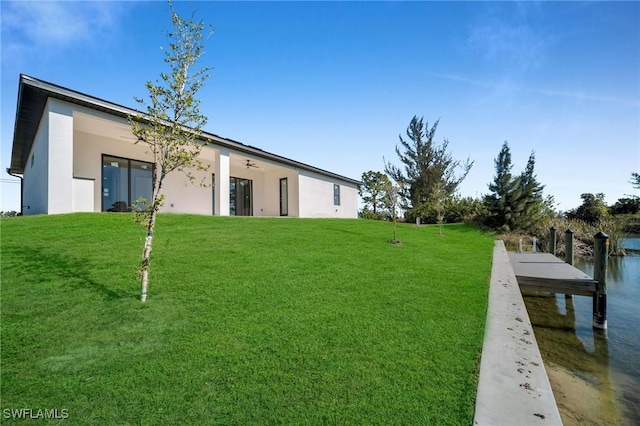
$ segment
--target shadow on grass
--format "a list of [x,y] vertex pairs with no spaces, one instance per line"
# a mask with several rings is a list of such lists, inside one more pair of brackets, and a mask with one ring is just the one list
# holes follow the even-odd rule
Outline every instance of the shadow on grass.
[[62,254],[38,247],[31,247],[27,248],[17,247],[13,247],[11,250],[15,255],[19,259],[17,263],[21,265],[21,268],[49,280],[53,277],[64,281],[64,286],[70,286],[77,289],[93,289],[97,293],[102,295],[105,300],[116,300],[130,297],[135,299],[137,295],[128,292],[116,291],[106,284],[95,280],[90,272],[93,266],[88,260],[71,257]]

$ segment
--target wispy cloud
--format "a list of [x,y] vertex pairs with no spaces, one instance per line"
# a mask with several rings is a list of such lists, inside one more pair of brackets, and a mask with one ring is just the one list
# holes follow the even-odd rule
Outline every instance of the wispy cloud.
[[65,2],[39,1],[3,2],[1,19],[3,44],[3,62],[8,57],[14,60],[18,57],[23,57],[36,52],[42,53],[43,49],[57,51],[66,49],[92,42],[97,42],[118,30],[119,18],[127,3],[117,2],[71,1]]
[[603,102],[634,107],[640,107],[640,101],[637,99],[603,95],[580,90],[562,90],[550,88],[529,87],[505,81],[486,81],[460,75],[446,74],[430,74],[435,77],[467,84],[473,86],[487,89],[492,91],[517,92],[557,97],[568,98],[576,100]]
[[471,48],[480,53],[485,60],[500,63],[505,67],[516,68],[520,71],[525,71],[537,67],[543,62],[545,49],[547,42],[545,37],[535,32],[530,26],[523,24],[508,24],[493,20],[493,21],[477,25],[471,30],[468,41]]

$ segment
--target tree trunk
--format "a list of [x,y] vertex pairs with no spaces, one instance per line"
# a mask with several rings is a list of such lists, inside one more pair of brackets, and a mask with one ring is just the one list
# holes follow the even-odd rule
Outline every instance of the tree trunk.
[[141,277],[141,302],[145,302],[147,298],[149,278],[150,256],[152,248],[154,227],[155,229],[156,211],[154,207],[150,213],[148,232],[146,237],[142,256],[140,269]]
[[145,302],[147,298],[148,292],[150,260],[157,213],[161,203],[161,190],[164,177],[163,176],[161,168],[156,161],[156,165],[154,168],[154,187],[152,195],[151,209],[149,213],[149,217],[147,225],[147,234],[144,245],[140,267],[141,283],[141,302]]
[[396,218],[395,214],[394,213],[393,222],[393,242],[395,243],[397,241],[396,226],[397,221]]

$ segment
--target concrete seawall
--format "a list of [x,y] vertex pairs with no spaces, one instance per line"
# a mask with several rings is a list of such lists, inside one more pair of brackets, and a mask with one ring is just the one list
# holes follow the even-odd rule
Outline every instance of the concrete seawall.
[[474,420],[474,425],[562,425],[561,419],[519,287],[518,283],[503,242],[496,240],[494,248],[486,326],[482,354]]

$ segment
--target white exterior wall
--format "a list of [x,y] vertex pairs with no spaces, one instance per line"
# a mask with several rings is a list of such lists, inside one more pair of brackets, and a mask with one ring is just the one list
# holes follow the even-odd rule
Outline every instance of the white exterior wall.
[[288,204],[289,216],[296,217],[301,217],[300,211],[299,190],[299,174],[297,170],[290,172],[288,176]]
[[264,216],[280,216],[280,179],[287,178],[288,191],[288,216],[296,217],[299,216],[298,190],[298,172],[294,168],[284,168],[268,172],[263,174],[263,186],[265,202],[264,203]]
[[[332,179],[313,172],[299,170],[299,213],[300,217],[349,218],[357,218],[357,190],[356,186],[337,179]],[[334,198],[333,196],[334,184],[340,185],[340,205],[334,205]]]
[[191,171],[194,178],[192,183],[184,173],[177,171],[173,172],[166,176],[163,185],[162,191],[165,195],[164,206],[159,211],[173,213],[186,213],[212,215],[213,212],[211,180],[213,171],[213,163],[208,161],[201,160],[204,165],[209,165],[209,170],[205,171]]
[[45,112],[42,117],[30,152],[25,167],[23,178],[23,214],[27,215],[36,214],[46,214],[48,211],[48,170],[49,164],[48,153],[49,115]]
[[95,210],[94,191],[95,183],[93,179],[81,179],[73,178],[73,187],[72,210],[74,212],[94,212]]
[[348,183],[339,183],[341,188],[341,205],[339,210],[341,214],[339,217],[348,218],[358,218],[358,194],[357,185]]
[[[126,119],[55,99],[48,99],[24,172],[24,214],[66,213],[76,211],[101,212],[103,205],[102,156],[106,155],[148,162],[153,160],[145,143],[133,144],[134,138],[121,134],[129,128]],[[181,171],[169,174],[164,183],[165,203],[161,211],[178,213],[213,214],[212,174],[215,173],[215,215],[229,215],[229,177],[251,179],[253,183],[253,216],[280,216],[280,178],[287,178],[288,190],[288,217],[336,217],[357,218],[357,189],[353,184],[267,159],[259,159],[264,168],[247,168],[238,164],[238,157],[246,158],[247,154],[212,145],[204,149],[201,159],[210,169],[206,171],[196,171],[193,184]],[[340,184],[342,201],[338,207],[333,204],[333,183]],[[30,159],[33,154],[33,167]],[[206,186],[200,186],[202,180]]]
[[66,213],[72,212],[73,196],[73,108],[71,104],[50,98],[45,109],[48,113],[49,123],[48,190],[49,197],[47,210],[49,214]]

